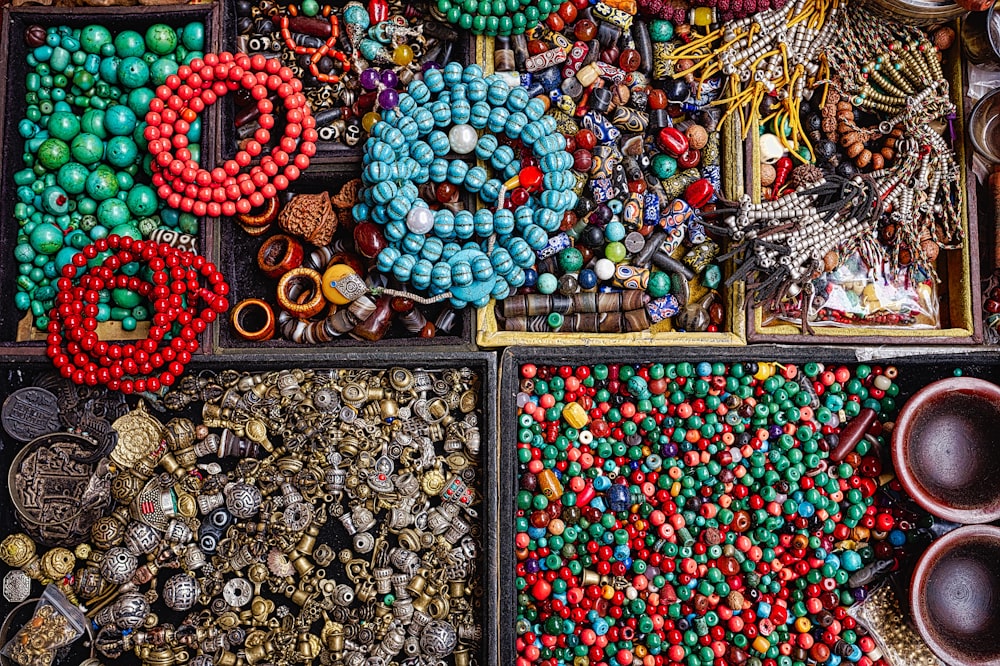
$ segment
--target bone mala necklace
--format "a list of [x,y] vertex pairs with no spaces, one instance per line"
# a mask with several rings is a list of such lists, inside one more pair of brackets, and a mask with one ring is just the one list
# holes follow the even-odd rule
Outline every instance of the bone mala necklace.
[[[956,109],[949,97],[949,85],[943,74],[938,50],[921,30],[895,23],[879,20],[863,8],[849,6],[839,16],[835,38],[831,47],[831,63],[839,72],[839,92],[856,106],[881,118],[877,125],[869,128],[856,128],[865,140],[873,140],[894,132],[900,134],[894,163],[872,172],[885,213],[880,218],[877,230],[880,238],[887,247],[889,264],[894,269],[921,270],[936,277],[934,263],[941,249],[955,249],[962,245],[960,175],[952,148],[933,125],[953,119]],[[862,254],[870,268],[876,253]],[[865,246],[863,239],[855,239],[855,244]]]
[[[745,279],[753,304],[778,303],[786,297],[802,296],[804,301],[812,300],[811,281],[839,261],[836,250],[848,239],[872,235],[878,210],[876,186],[870,178],[859,176],[849,179],[832,176],[801,186],[778,199],[754,204],[746,194],[736,207],[721,207],[705,215],[723,219],[719,225],[706,224],[707,227],[734,240],[729,253],[719,259],[734,258],[737,265],[726,284]],[[807,313],[809,303],[805,301],[802,313]],[[808,330],[804,314],[803,327]]]
[[[724,27],[692,41],[673,52],[669,59],[691,63],[688,67],[679,67],[675,77],[691,74],[703,81],[718,73],[728,76],[727,89],[730,95],[711,104],[728,106],[720,125],[733,114],[739,115],[745,138],[750,128],[771,120],[790,124],[791,137],[779,136],[787,150],[804,163],[812,154],[812,147],[799,121],[801,101],[812,97],[812,83],[827,76],[828,70],[823,53],[833,37],[840,6],[839,0],[799,0],[780,9],[764,11],[753,16],[727,23]],[[766,116],[761,119],[762,103]]]

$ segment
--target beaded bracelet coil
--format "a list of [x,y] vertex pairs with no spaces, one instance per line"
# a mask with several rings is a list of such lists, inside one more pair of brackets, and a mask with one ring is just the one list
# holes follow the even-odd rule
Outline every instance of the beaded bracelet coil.
[[[449,299],[454,307],[485,306],[491,297],[502,299],[525,282],[524,269],[534,265],[536,251],[546,248],[550,234],[558,230],[564,212],[577,205],[572,157],[565,149],[567,143],[539,99],[530,99],[524,87],[511,88],[497,76],[484,77],[480,66],[449,63],[443,70],[429,69],[400,96],[398,106],[375,124],[364,151],[362,201],[351,211],[358,222],[371,220],[382,226],[389,246],[381,251],[376,262],[379,270],[418,291],[429,291],[431,302]],[[450,183],[478,196],[485,207],[474,213],[443,208],[434,211],[418,194],[419,183]],[[507,180],[491,177],[482,165],[471,166],[462,156],[474,154]]]

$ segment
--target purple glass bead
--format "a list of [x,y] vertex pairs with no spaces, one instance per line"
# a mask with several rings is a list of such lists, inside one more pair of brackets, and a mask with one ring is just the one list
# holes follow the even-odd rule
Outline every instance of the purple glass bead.
[[363,88],[367,90],[374,90],[377,86],[379,82],[379,74],[377,70],[369,68],[363,71],[360,76],[360,82]]
[[676,456],[678,452],[678,447],[673,443],[666,443],[661,446],[661,455],[667,458],[671,458]]
[[398,83],[398,77],[394,70],[388,69],[381,72],[381,76],[380,76],[382,84],[388,88],[396,88]]
[[379,93],[378,100],[379,106],[384,109],[392,109],[396,107],[398,103],[399,97],[398,93],[394,90],[390,88],[386,88]]
[[432,69],[441,69],[441,65],[436,61],[428,61],[423,64],[420,71],[426,71]]
[[772,440],[775,440],[780,437],[784,432],[781,426],[775,425],[771,425],[769,428],[769,434]]
[[528,558],[525,562],[525,569],[526,573],[531,574],[539,572],[539,564],[537,560],[533,558]]

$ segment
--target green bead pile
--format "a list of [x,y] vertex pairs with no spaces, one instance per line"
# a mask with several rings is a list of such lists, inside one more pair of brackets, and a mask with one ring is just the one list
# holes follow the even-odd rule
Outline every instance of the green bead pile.
[[470,30],[476,34],[484,34],[489,36],[521,34],[535,27],[558,8],[549,0],[437,0],[437,9],[452,23],[465,30]]
[[[164,207],[149,183],[151,173],[144,135],[146,115],[156,86],[161,85],[183,65],[204,54],[204,25],[195,21],[178,30],[164,24],[153,25],[143,34],[129,29],[114,35],[104,26],[31,28],[26,31],[28,73],[25,78],[25,113],[17,128],[24,141],[23,169],[14,174],[16,197],[13,212],[19,226],[14,255],[19,264],[15,305],[19,311],[32,313],[36,327],[45,331],[56,292],[55,281],[78,250],[110,234],[144,239],[161,226],[189,234],[198,233],[197,218]],[[119,320],[127,331],[149,315],[139,296],[122,289],[100,294],[98,321]],[[200,120],[194,121],[188,134],[193,159],[199,159]],[[123,268],[126,275],[138,272],[138,264]],[[91,266],[101,263],[106,255],[91,260]]]

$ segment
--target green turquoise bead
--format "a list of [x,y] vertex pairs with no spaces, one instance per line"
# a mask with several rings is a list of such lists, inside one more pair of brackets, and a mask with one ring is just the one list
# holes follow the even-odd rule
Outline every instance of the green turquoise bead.
[[125,171],[119,171],[115,174],[119,185],[120,190],[125,191],[131,190],[135,183],[132,175]]
[[128,105],[140,118],[144,118],[149,109],[149,103],[155,96],[154,91],[146,87],[139,87],[132,90],[128,93],[127,101]]
[[93,215],[97,209],[97,202],[88,196],[80,198],[77,202],[77,211],[83,215]]
[[102,59],[99,66],[98,74],[103,83],[110,84],[116,84],[118,81],[118,68],[121,62],[121,58],[115,56]]
[[112,106],[105,112],[103,121],[106,131],[114,136],[127,136],[133,132],[136,126],[137,120],[135,112],[127,106],[121,104]]
[[70,160],[70,148],[65,141],[54,138],[50,138],[45,140],[37,150],[37,156],[41,165],[47,169],[52,170],[58,169]]
[[145,35],[145,43],[148,50],[157,55],[164,55],[173,51],[177,48],[178,40],[177,35],[173,28],[165,24],[153,24],[147,31]]
[[[109,234],[117,235],[121,237],[127,236],[134,239],[141,239],[141,235],[133,225],[122,223],[111,228]],[[131,276],[137,272],[139,267],[137,263],[133,262],[121,268],[121,272]]]
[[88,133],[80,133],[72,142],[70,146],[73,158],[78,162],[85,165],[93,164],[99,161],[103,157],[104,149],[104,144],[98,136]]
[[130,315],[125,317],[121,321],[121,325],[123,330],[128,331],[134,331],[137,326],[137,320]]
[[181,36],[181,41],[184,47],[190,50],[200,51],[204,49],[204,24],[200,22],[192,22],[183,28]]
[[30,243],[33,249],[41,254],[50,255],[54,254],[62,248],[64,239],[62,231],[55,225],[46,223],[38,225],[33,230],[30,235]]
[[[117,198],[111,198],[99,203],[97,210],[97,216],[99,220],[103,225],[111,227],[117,227],[121,225],[125,225],[131,217],[127,206],[125,202]],[[137,229],[135,234],[139,235]]]
[[15,294],[15,306],[18,310],[23,312],[29,310],[32,305],[32,301],[29,295],[26,292],[20,291]]
[[118,68],[118,77],[119,83],[127,88],[137,88],[145,85],[149,80],[150,73],[148,65],[142,58],[132,56],[124,58]]
[[103,26],[97,25],[88,25],[81,31],[80,38],[80,44],[84,51],[88,53],[97,54],[101,53],[102,47],[112,43],[112,38],[109,30]]
[[91,173],[86,182],[86,190],[88,195],[96,201],[103,201],[111,198],[117,196],[119,189],[119,185],[116,177],[114,171],[105,165],[101,165]]
[[108,142],[106,150],[105,158],[107,162],[116,167],[123,168],[135,163],[138,159],[138,149],[135,143],[131,138],[123,136],[116,136]]
[[160,58],[153,63],[150,67],[150,74],[151,80],[154,85],[163,85],[168,77],[177,73],[179,66],[177,62],[166,58]]
[[21,263],[29,263],[33,261],[36,255],[35,251],[31,244],[26,242],[22,242],[17,244],[14,249],[14,256],[17,261]]
[[114,40],[114,45],[117,56],[123,59],[129,57],[141,57],[145,52],[145,41],[142,35],[135,31],[131,30],[127,30],[118,34]]
[[46,127],[50,137],[68,142],[80,133],[81,127],[80,120],[75,114],[68,112],[56,112],[51,115]]
[[136,185],[129,192],[126,201],[128,208],[135,216],[140,218],[149,216],[155,213],[158,203],[158,199],[155,192],[151,187],[144,185]]
[[69,209],[69,198],[66,193],[59,186],[50,186],[45,189],[42,195],[42,206],[45,211],[54,215],[64,215]]
[[659,298],[669,293],[671,284],[671,278],[667,273],[659,271],[654,271],[650,276],[647,290],[650,296],[654,298]]
[[71,57],[69,52],[60,46],[56,46],[53,50],[49,60],[49,65],[52,71],[61,72],[65,70],[69,66]]
[[111,297],[113,301],[117,306],[131,310],[141,303],[141,297],[134,291],[122,288],[117,288],[112,291]]

